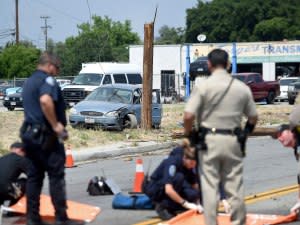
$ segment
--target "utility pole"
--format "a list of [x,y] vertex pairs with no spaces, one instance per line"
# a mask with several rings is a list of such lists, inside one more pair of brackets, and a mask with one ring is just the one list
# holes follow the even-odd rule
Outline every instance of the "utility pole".
[[16,44],[19,44],[19,25],[18,10],[18,0],[15,0],[15,4],[16,18],[16,37],[15,35],[16,39]]
[[142,105],[142,119],[141,124],[142,128],[148,130],[152,128],[152,97],[153,75],[153,50],[154,28],[154,23],[149,23],[144,25],[144,46],[143,67],[143,91],[142,100],[143,98]]
[[45,42],[45,50],[47,51],[48,35],[48,28],[51,29],[52,27],[47,24],[47,19],[51,18],[48,16],[42,16],[39,18],[44,19],[45,24],[46,25],[41,27],[43,30],[44,28]]

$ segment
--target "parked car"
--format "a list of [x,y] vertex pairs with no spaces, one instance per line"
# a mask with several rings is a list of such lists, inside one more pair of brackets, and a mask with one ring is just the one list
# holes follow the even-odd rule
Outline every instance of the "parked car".
[[6,89],[11,88],[11,86],[3,85],[4,86],[0,86],[0,99],[4,99],[4,98],[6,94]]
[[232,75],[236,78],[242,81],[249,86],[252,92],[255,101],[257,101],[266,100],[267,104],[273,104],[274,101],[276,97],[280,95],[280,90],[279,83],[276,81],[264,81],[262,78],[261,74],[257,73],[240,73]]
[[280,87],[280,95],[276,97],[276,100],[288,100],[288,86],[292,83],[298,80],[298,77],[285,77],[279,80],[281,81],[279,81]]
[[[111,129],[122,130],[125,128],[136,128],[141,122],[141,105],[142,91],[140,85],[117,84],[113,85],[104,85],[96,89],[82,101],[80,102],[70,109],[69,121],[72,127],[100,127],[104,129]],[[161,125],[162,111],[162,107],[160,99],[160,90],[153,90],[152,97],[152,123],[153,127],[157,128]]]
[[7,88],[5,94],[5,96],[11,95],[12,94],[17,93],[18,90],[22,90],[22,87],[9,87],[11,88]]
[[5,96],[3,103],[4,107],[6,107],[9,111],[13,111],[16,108],[22,108],[23,106],[22,92],[22,88],[19,88],[16,92],[16,93]]
[[287,94],[288,96],[288,100],[289,104],[293,105],[295,102],[297,96],[300,90],[300,78],[299,78],[294,82],[289,84],[288,88],[288,92]]
[[210,74],[207,63],[208,57],[204,56],[202,57],[198,57],[195,61],[190,64],[190,72],[189,70],[190,76],[190,80],[193,81],[195,80],[197,76],[201,76]]

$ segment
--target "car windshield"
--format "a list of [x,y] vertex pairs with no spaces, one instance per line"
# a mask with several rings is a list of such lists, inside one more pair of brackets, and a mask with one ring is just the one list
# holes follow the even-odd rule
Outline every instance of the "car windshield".
[[297,78],[293,79],[283,79],[279,81],[281,86],[287,86],[292,83],[297,81]]
[[102,101],[109,102],[120,103],[131,104],[132,102],[132,91],[130,90],[118,88],[114,88],[113,87],[109,88],[99,88],[95,90],[89,95],[87,96],[86,100],[91,101]]
[[82,73],[84,74],[79,74],[79,75],[75,77],[72,83],[72,84],[79,85],[87,85],[98,86],[102,83],[101,82],[103,75],[101,74],[96,74]]
[[245,82],[245,76],[238,75],[234,75],[235,78],[243,82]]

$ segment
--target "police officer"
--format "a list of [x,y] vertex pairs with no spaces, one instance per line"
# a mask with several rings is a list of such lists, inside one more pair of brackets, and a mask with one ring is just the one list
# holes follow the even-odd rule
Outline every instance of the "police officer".
[[26,182],[26,177],[20,177],[20,175],[24,174],[26,175],[28,167],[28,162],[25,157],[25,154],[22,143],[18,142],[14,142],[10,147],[11,153],[5,155],[0,158],[0,205],[2,205],[5,201],[9,201],[9,205],[13,205],[23,196],[25,192]]
[[181,211],[185,209],[193,209],[202,212],[202,207],[200,203],[200,191],[195,170],[196,166],[195,149],[184,145],[183,155],[179,149],[179,151],[165,159],[162,162],[153,173],[150,178],[150,182],[144,187],[144,191],[155,204],[155,209],[161,219],[167,220],[176,215],[177,211]]
[[285,147],[289,147],[294,149],[297,162],[298,162],[298,174],[297,178],[299,187],[298,194],[298,199],[294,206],[290,209],[291,212],[300,213],[300,163],[299,158],[300,134],[300,96],[298,96],[296,100],[297,104],[292,111],[289,117],[289,126],[286,128],[290,128],[283,131],[278,138],[278,139]]
[[30,163],[29,166],[27,188],[27,225],[42,225],[47,223],[42,221],[39,214],[40,198],[41,191],[45,174],[46,171],[49,178],[50,194],[55,209],[56,225],[67,225],[84,224],[69,219],[66,212],[67,207],[66,202],[65,174],[64,170],[65,156],[65,151],[63,142],[67,137],[67,133],[65,129],[66,123],[65,106],[61,91],[56,81],[53,77],[58,74],[60,63],[57,57],[45,51],[39,58],[37,69],[27,80],[24,85],[22,94],[25,118],[20,134],[23,141],[27,157]]
[[[197,126],[201,132],[202,143],[198,153],[199,157],[204,210],[205,220],[207,225],[216,225],[218,194],[218,186],[221,182],[224,185],[225,193],[232,208],[231,213],[231,220],[233,225],[244,225],[246,222],[246,213],[243,196],[243,180],[242,176],[243,170],[243,166],[242,162],[243,156],[243,151],[241,151],[248,133],[252,132],[257,121],[257,116],[256,107],[250,90],[245,84],[238,80],[233,78],[226,70],[229,66],[228,52],[220,49],[215,49],[208,54],[208,68],[211,73],[210,77],[195,87],[185,108],[184,119],[184,125],[185,135],[190,136],[193,132],[193,123],[197,121]],[[249,118],[243,131],[240,128],[243,115]]]

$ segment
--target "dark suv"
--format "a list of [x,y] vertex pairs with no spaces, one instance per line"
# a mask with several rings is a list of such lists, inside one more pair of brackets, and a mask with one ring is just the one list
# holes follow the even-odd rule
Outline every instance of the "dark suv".
[[22,88],[21,87],[16,93],[12,94],[9,95],[4,98],[3,104],[9,111],[13,111],[16,108],[23,108],[22,90]]

